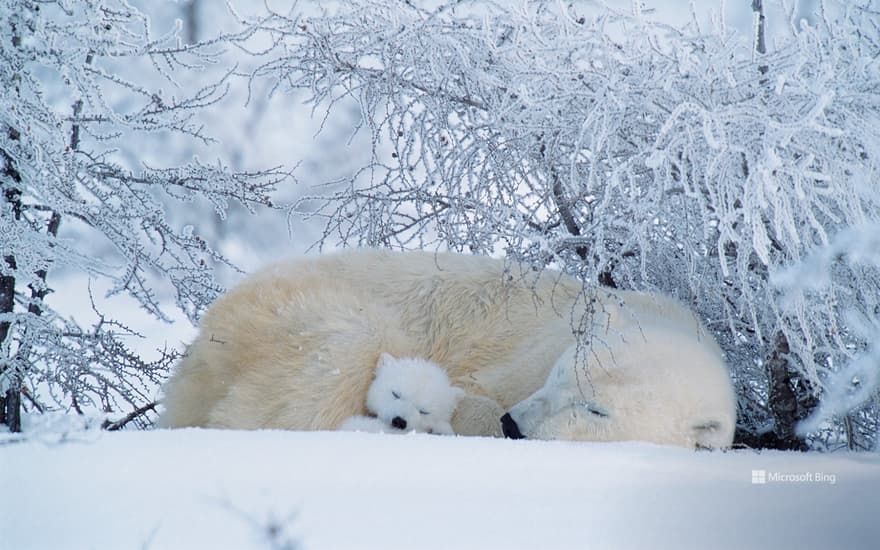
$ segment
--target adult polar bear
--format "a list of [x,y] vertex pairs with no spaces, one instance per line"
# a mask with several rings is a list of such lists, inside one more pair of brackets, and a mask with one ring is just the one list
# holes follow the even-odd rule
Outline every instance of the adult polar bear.
[[448,253],[405,252],[359,249],[278,264],[252,275],[217,301],[203,316],[198,336],[166,386],[165,409],[159,424],[169,427],[198,426],[248,429],[271,428],[302,430],[334,429],[349,416],[364,414],[365,399],[379,354],[424,357],[444,366],[452,383],[468,392],[452,421],[457,434],[496,435],[502,413],[507,436],[579,440],[639,440],[687,446],[723,447],[731,444],[735,422],[735,398],[717,344],[692,314],[677,303],[662,296],[602,289],[585,293],[579,281],[552,271],[539,272],[491,258]]

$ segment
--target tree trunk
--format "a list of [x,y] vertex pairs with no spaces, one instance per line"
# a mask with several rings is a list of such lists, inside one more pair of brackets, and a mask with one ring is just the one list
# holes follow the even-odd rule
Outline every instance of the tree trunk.
[[184,34],[185,39],[187,44],[193,44],[198,42],[200,33],[199,18],[199,0],[190,0],[183,7]]
[[21,404],[20,400],[21,392],[21,386],[19,376],[14,376],[12,380],[11,387],[7,389],[4,401],[5,408],[4,421],[10,432],[16,433],[21,432]]
[[[755,20],[754,51],[758,54],[766,54],[765,21],[765,16],[763,8],[763,0],[753,0],[751,5]],[[765,66],[761,72],[763,73],[768,70]]]
[[[0,357],[0,375],[7,379],[6,392],[0,392],[0,423],[6,424],[12,432],[20,432],[20,408],[21,380],[20,373],[14,371],[15,367],[11,354],[12,344],[9,340],[11,336],[12,325],[11,321],[0,322],[0,349],[6,349]],[[19,221],[22,214],[21,191],[13,185],[21,183],[21,176],[15,166],[11,156],[4,150],[0,148],[0,155],[4,164],[0,177],[11,183],[6,189],[2,197],[11,206],[14,219]],[[13,313],[15,304],[15,275],[0,276],[0,314]],[[5,255],[3,260],[8,268],[14,271],[16,267],[16,260],[13,254]],[[8,137],[12,140],[18,140],[20,136],[19,131],[7,126]]]
[[[7,277],[0,277],[0,314],[13,312],[14,304],[14,291],[15,281],[14,277],[9,276]],[[0,392],[0,424],[8,424],[7,406],[12,407],[14,402],[8,399],[7,392]],[[0,322],[0,349],[2,349],[9,335],[11,324],[9,321]],[[5,351],[0,357],[0,376],[5,375],[6,371],[11,368],[11,359]],[[10,267],[14,267],[14,258],[9,256],[4,259]],[[9,390],[12,391],[12,384],[10,384]]]
[[[14,368],[11,353],[11,342],[7,342],[11,337],[11,331],[12,325],[10,321],[2,321],[0,325],[0,349],[5,349],[0,356],[0,375],[7,378],[7,390],[0,393],[0,423],[7,425],[11,431],[16,432],[20,431],[20,391],[21,381],[17,373],[12,372]],[[2,276],[0,280],[0,314],[13,313],[15,301],[15,276]],[[9,268],[15,269],[15,257],[10,255],[3,258]]]
[[798,420],[799,405],[797,397],[792,386],[792,373],[790,369],[787,356],[790,351],[789,344],[786,337],[782,333],[778,333],[774,343],[774,348],[769,359],[766,364],[769,386],[769,405],[775,424],[774,432],[783,446],[780,448],[798,449],[806,446],[803,441],[795,435],[795,426]]
[[[16,372],[9,372],[13,370],[12,358],[8,351],[4,351],[0,359],[0,374],[8,378],[6,392],[0,392],[0,423],[7,425],[11,431],[16,432],[20,431],[20,379]],[[15,297],[15,276],[2,276],[0,280],[0,314],[12,313],[14,309]],[[7,344],[7,340],[11,337],[11,321],[2,321],[0,325],[0,349],[11,350],[11,343]],[[10,255],[5,257],[4,260],[9,268],[15,269],[15,257]],[[11,194],[7,191],[6,196],[8,201]]]

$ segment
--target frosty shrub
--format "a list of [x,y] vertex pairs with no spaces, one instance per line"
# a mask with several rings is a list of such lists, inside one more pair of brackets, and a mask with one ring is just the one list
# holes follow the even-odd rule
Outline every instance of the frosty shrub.
[[[144,361],[123,342],[132,332],[120,321],[98,314],[99,322],[86,328],[57,314],[47,303],[53,271],[73,271],[112,281],[111,294],[127,293],[152,315],[165,319],[154,289],[158,283],[173,289],[177,305],[193,320],[221,291],[212,275],[214,266],[225,261],[195,231],[172,227],[166,220],[162,196],[188,202],[199,196],[211,202],[221,216],[232,200],[249,207],[271,204],[268,195],[286,175],[280,169],[239,174],[218,163],[193,162],[182,166],[125,166],[115,152],[123,143],[131,150],[139,135],[158,132],[207,142],[195,116],[221,99],[235,77],[232,66],[219,80],[190,94],[178,86],[174,76],[221,61],[225,47],[245,45],[255,32],[254,28],[191,45],[183,45],[176,30],[154,37],[147,18],[123,0],[5,0],[0,8],[0,292],[0,422],[19,430],[19,405],[41,411],[54,408],[99,410],[116,417],[113,428],[130,419],[147,423],[155,384],[163,379],[175,353],[167,351],[154,361]],[[115,68],[139,66],[136,80],[123,78]]]
[[[880,28],[869,2],[826,2],[813,27],[791,16],[786,33],[767,40],[757,23],[755,36],[736,34],[720,19],[673,28],[640,11],[639,4],[596,11],[594,2],[427,2],[388,0],[355,0],[316,17],[278,14],[263,24],[281,40],[280,51],[255,74],[285,87],[310,90],[316,102],[356,96],[374,143],[374,160],[351,178],[344,191],[308,198],[326,220],[325,241],[399,248],[449,249],[498,254],[539,267],[559,267],[593,284],[670,293],[696,309],[721,342],[739,390],[741,426],[754,437],[768,431],[786,446],[797,447],[796,426],[824,398],[823,419],[810,424],[807,442],[814,448],[844,444],[856,449],[870,446],[878,428],[877,362],[865,366],[873,375],[849,377],[847,367],[868,351],[869,335],[849,322],[850,318],[877,319],[880,285],[877,262],[848,262],[840,255],[829,257],[820,285],[775,285],[770,275],[805,260],[851,226],[880,222],[878,151],[880,147]],[[876,239],[865,232],[868,254],[877,259]],[[762,2],[754,1],[757,22]]]

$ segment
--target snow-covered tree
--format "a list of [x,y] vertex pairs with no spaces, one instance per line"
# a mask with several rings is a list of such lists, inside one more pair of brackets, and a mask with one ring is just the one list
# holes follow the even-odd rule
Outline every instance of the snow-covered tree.
[[226,261],[191,227],[173,227],[167,220],[162,195],[181,201],[209,200],[221,217],[232,201],[251,209],[272,204],[268,194],[289,175],[280,169],[248,172],[234,171],[220,163],[193,160],[185,165],[125,165],[117,151],[132,145],[141,134],[156,133],[210,143],[195,115],[219,102],[236,77],[233,65],[217,80],[190,93],[178,85],[178,76],[222,61],[225,48],[246,45],[256,32],[253,28],[188,45],[178,38],[178,27],[155,37],[148,18],[124,0],[5,0],[0,7],[0,261],[0,422],[19,430],[20,404],[38,410],[62,407],[80,411],[88,407],[131,419],[151,409],[154,384],[162,380],[175,354],[171,349],[156,360],[144,361],[123,342],[132,332],[123,321],[99,315],[96,325],[85,327],[55,312],[45,299],[52,291],[52,273],[72,270],[112,282],[111,294],[128,293],[152,316],[166,318],[155,291],[157,285],[173,289],[177,305],[193,320],[222,290],[213,278],[213,267]]
[[876,263],[830,260],[824,284],[776,286],[772,274],[806,259],[849,227],[880,222],[880,18],[869,2],[824,2],[814,19],[798,19],[796,5],[781,5],[790,16],[782,32],[764,38],[762,2],[755,0],[755,36],[736,34],[719,16],[677,28],[654,20],[638,3],[595,10],[595,2],[426,2],[387,0],[355,0],[317,17],[277,14],[262,25],[280,39],[281,51],[255,74],[290,88],[309,90],[317,102],[357,97],[375,146],[374,160],[351,178],[344,191],[309,198],[326,219],[325,242],[410,248],[445,248],[497,254],[541,268],[553,266],[582,277],[586,284],[668,292],[694,307],[719,338],[738,385],[744,441],[770,431],[766,444],[799,448],[796,426],[821,400],[844,394],[858,396],[845,403],[839,398],[811,428],[806,441],[816,448],[841,442],[855,449],[870,446],[878,430],[878,364],[869,362],[870,376],[841,377],[848,365],[868,351],[870,337],[849,322],[850,318],[876,319],[880,310],[880,272]]
[[[251,81],[249,86],[242,82],[233,82],[222,100],[199,112],[197,116],[206,133],[218,140],[206,145],[182,135],[141,135],[120,145],[120,154],[130,165],[153,164],[157,158],[169,164],[183,164],[195,155],[205,158],[221,158],[232,170],[246,170],[254,167],[296,164],[297,185],[281,186],[272,196],[275,203],[290,203],[316,185],[322,185],[355,169],[370,159],[370,141],[365,133],[352,137],[352,131],[360,117],[356,102],[352,100],[337,105],[327,118],[323,107],[303,104],[307,94],[266,93],[275,85],[268,81]],[[242,206],[232,203],[221,220],[210,201],[201,199],[185,204],[171,198],[164,201],[170,223],[197,226],[199,234],[242,269],[248,269],[276,257],[279,251],[302,251],[320,235],[321,224],[288,217],[283,209],[261,211],[257,219]],[[240,28],[234,12],[223,2],[208,2],[201,0],[128,0],[131,4],[148,16],[154,28],[170,28],[177,18],[181,20],[183,44],[190,44],[213,33],[235,32]],[[241,73],[246,73],[260,63],[259,51],[272,45],[266,36],[257,36],[246,50],[233,48],[218,62],[197,71],[190,71],[175,77],[182,90],[194,92],[220,78],[233,66]],[[141,66],[130,63],[117,66],[117,74],[124,78],[136,78]],[[223,268],[214,273],[222,284],[232,283],[240,276],[237,272]],[[233,6],[243,10],[262,9],[262,3],[233,0]],[[302,10],[318,11],[313,3],[299,3]],[[283,235],[290,235],[290,239],[278,239]],[[276,1],[273,6],[285,3]]]

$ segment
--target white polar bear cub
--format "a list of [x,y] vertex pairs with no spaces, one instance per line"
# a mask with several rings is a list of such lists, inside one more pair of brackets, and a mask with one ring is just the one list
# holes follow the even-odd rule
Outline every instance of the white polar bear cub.
[[366,409],[376,417],[362,416],[352,416],[342,423],[339,430],[393,433],[403,433],[411,431],[433,434],[451,435],[453,431],[450,423],[455,409],[465,391],[451,385],[445,371],[437,364],[421,358],[396,358],[388,353],[382,353],[378,361],[374,380],[367,393]]

